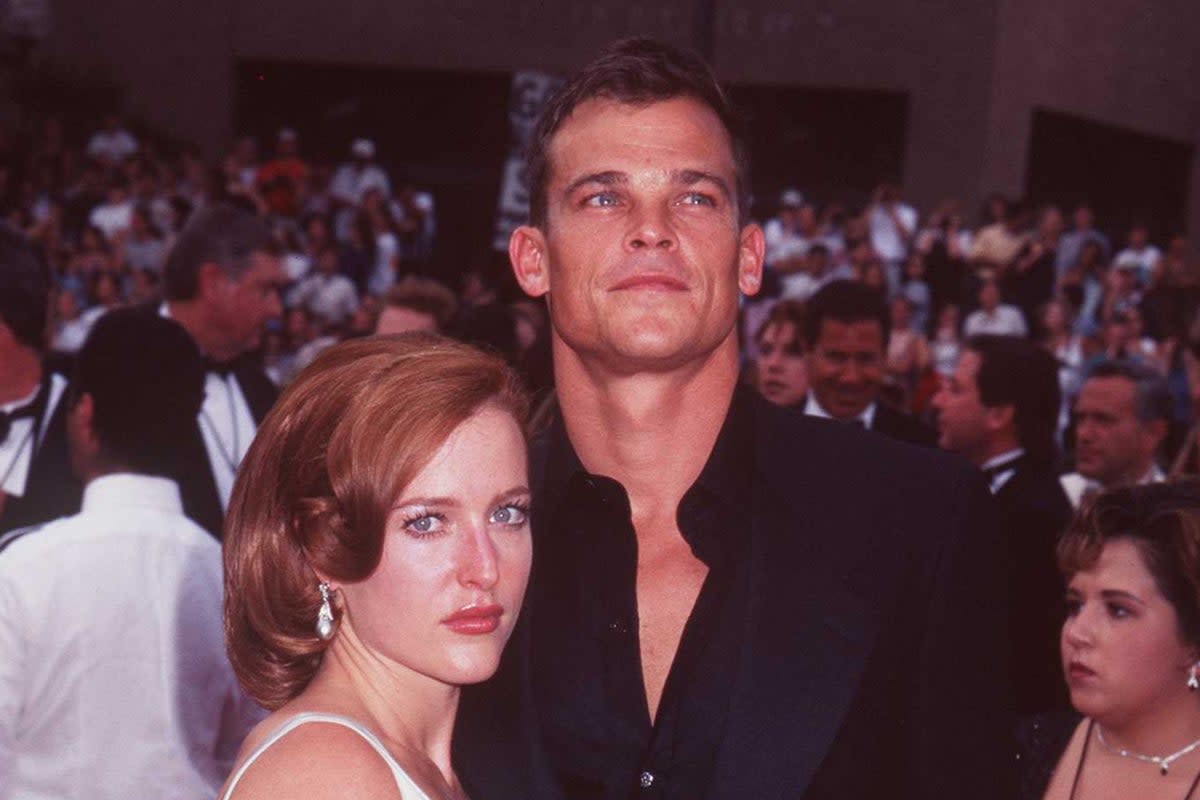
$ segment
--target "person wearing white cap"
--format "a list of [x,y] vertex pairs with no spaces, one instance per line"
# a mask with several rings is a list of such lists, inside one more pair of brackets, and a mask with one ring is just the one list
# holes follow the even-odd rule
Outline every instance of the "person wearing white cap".
[[375,162],[376,149],[373,140],[358,137],[351,145],[351,160],[342,164],[335,173],[330,186],[330,195],[337,207],[336,228],[337,239],[347,240],[353,223],[355,209],[369,190],[376,189],[387,199],[391,199],[391,183],[385,170]]

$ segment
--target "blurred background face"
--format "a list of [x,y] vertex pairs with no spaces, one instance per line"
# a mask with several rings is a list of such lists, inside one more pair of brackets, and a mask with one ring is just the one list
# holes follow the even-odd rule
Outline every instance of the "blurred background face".
[[978,299],[981,307],[988,311],[992,311],[999,305],[1000,299],[999,291],[996,285],[993,281],[985,281],[979,291]]
[[334,646],[360,646],[369,658],[383,660],[390,668],[408,671],[445,684],[458,685],[482,681],[493,674],[521,607],[533,554],[527,516],[530,501],[524,436],[511,414],[492,406],[485,406],[455,430],[430,461],[402,493],[388,519],[381,563],[367,580],[341,586],[349,630],[340,629]]
[[808,357],[809,381],[818,402],[829,414],[840,419],[850,419],[860,415],[877,399],[883,380],[883,332],[879,321],[861,321],[846,323],[826,318],[821,324],[818,339],[813,345]]
[[759,357],[757,363],[757,387],[761,395],[770,402],[783,406],[795,406],[802,402],[809,388],[806,360],[800,335],[794,323],[782,321],[768,325],[761,333],[758,340]]
[[1106,725],[1117,725],[1135,715],[1190,701],[1185,683],[1188,668],[1197,660],[1195,649],[1181,641],[1176,611],[1160,592],[1136,545],[1129,539],[1117,539],[1106,543],[1095,566],[1070,577],[1067,594],[1067,616],[1061,635],[1062,662],[1074,708]]
[[1042,322],[1046,332],[1050,334],[1055,334],[1064,330],[1066,325],[1066,317],[1064,309],[1060,303],[1054,302],[1047,305],[1043,311]]
[[382,310],[377,320],[375,334],[395,334],[413,331],[438,332],[438,328],[436,320],[433,314],[401,306],[388,306]]
[[937,410],[937,425],[940,447],[963,455],[976,464],[982,463],[988,435],[987,422],[987,408],[981,403],[977,381],[977,377],[981,362],[979,354],[972,350],[966,350],[960,358],[953,375],[945,379],[932,403]]
[[1136,389],[1134,383],[1122,377],[1097,377],[1086,381],[1076,402],[1076,468],[1078,472],[1107,486],[1124,481],[1132,481],[1141,475],[1133,475],[1148,469],[1155,447],[1154,436],[1136,416]]

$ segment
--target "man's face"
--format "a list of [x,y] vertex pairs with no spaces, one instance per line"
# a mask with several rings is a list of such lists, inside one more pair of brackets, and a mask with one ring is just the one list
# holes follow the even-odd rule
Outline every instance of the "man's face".
[[1134,483],[1151,468],[1155,450],[1162,434],[1162,423],[1143,423],[1136,416],[1136,388],[1134,382],[1122,377],[1096,377],[1086,381],[1076,402],[1076,468],[1080,474],[1098,481],[1105,486]]
[[1094,215],[1090,208],[1081,206],[1074,211],[1073,218],[1074,225],[1077,230],[1087,230],[1091,228],[1094,222]]
[[949,451],[961,454],[978,465],[984,461],[988,442],[989,409],[981,403],[977,380],[981,359],[978,353],[967,349],[960,358],[954,373],[946,379],[932,401],[938,412],[937,421],[940,447]]
[[230,357],[253,350],[259,346],[265,325],[269,320],[278,318],[283,313],[278,290],[288,281],[279,258],[263,252],[255,252],[250,257],[250,265],[238,278],[220,277],[213,288],[210,297],[214,326],[222,332],[227,351],[224,355]]
[[760,394],[770,402],[783,406],[796,406],[802,401],[808,390],[807,366],[799,333],[794,322],[780,321],[769,325],[762,332],[757,343],[759,352],[757,363],[757,380]]
[[579,104],[547,148],[550,163],[545,230],[525,227],[516,230],[509,248],[519,283],[532,297],[547,294],[555,337],[579,356],[614,371],[669,370],[704,359],[720,345],[736,349],[735,328],[739,288],[750,295],[759,289],[763,247],[761,230],[752,224],[739,231],[735,165],[728,135],[714,111],[691,98],[677,98],[639,107],[602,98]]
[[998,307],[1000,299],[999,291],[994,282],[988,281],[981,286],[978,297],[980,305],[985,311],[992,311]]
[[842,322],[832,319],[824,319],[821,324],[819,335],[809,354],[809,380],[817,400],[828,413],[840,419],[854,419],[877,399],[883,380],[883,362],[884,356],[883,331],[879,321]]

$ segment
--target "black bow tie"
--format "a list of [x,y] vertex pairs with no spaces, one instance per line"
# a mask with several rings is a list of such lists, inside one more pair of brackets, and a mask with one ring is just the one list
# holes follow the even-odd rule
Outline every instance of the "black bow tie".
[[38,407],[40,392],[31,401],[24,405],[10,411],[0,411],[0,444],[5,443],[11,431],[12,423],[16,420],[23,418],[36,418]]
[[236,359],[225,361],[218,361],[205,357],[203,360],[204,368],[206,373],[214,373],[223,378],[226,378],[233,373],[236,366]]

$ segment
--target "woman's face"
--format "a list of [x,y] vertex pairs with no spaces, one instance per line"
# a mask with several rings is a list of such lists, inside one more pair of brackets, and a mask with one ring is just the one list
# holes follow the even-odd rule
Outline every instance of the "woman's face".
[[485,406],[456,429],[414,480],[405,488],[388,517],[380,566],[367,580],[341,586],[346,612],[343,622],[367,651],[391,668],[418,674],[445,684],[458,685],[479,682],[493,675],[521,607],[531,563],[531,539],[527,513],[530,500],[524,436],[510,413],[493,406]]
[[1119,725],[1168,704],[1188,703],[1187,670],[1198,659],[1195,650],[1181,641],[1176,611],[1159,591],[1136,545],[1128,539],[1117,539],[1106,543],[1094,568],[1072,575],[1067,590],[1068,614],[1061,633],[1062,662],[1073,705],[1080,712],[1110,726]]

